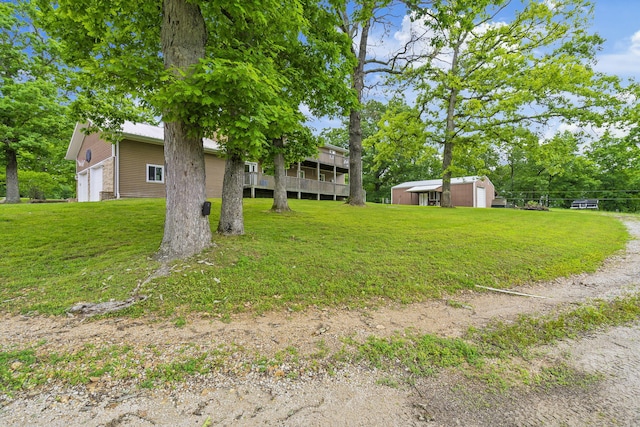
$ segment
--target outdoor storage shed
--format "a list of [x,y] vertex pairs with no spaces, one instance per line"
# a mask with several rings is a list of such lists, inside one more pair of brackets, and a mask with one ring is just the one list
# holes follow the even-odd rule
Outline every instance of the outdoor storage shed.
[[[492,202],[495,197],[495,188],[491,182],[487,177],[470,176],[468,177],[451,178],[451,198],[453,206],[481,207],[479,208],[491,207]],[[429,206],[440,206],[440,202],[442,193],[442,179],[406,182],[392,187],[391,192],[391,203],[396,204]]]

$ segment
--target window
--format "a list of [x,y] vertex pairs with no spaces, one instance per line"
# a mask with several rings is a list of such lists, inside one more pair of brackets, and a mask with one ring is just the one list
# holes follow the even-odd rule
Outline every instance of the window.
[[298,178],[303,179],[305,178],[305,172],[304,170],[300,170],[298,173]]
[[164,166],[157,165],[147,164],[147,182],[151,182],[164,183]]
[[325,182],[326,180],[326,175],[321,173],[319,176],[319,181]]

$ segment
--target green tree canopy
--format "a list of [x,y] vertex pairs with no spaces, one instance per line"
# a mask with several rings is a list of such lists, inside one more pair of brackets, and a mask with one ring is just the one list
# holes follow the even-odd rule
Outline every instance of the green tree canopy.
[[375,200],[381,200],[388,199],[391,191],[391,187],[402,182],[432,178],[438,174],[440,158],[436,149],[428,142],[423,123],[420,117],[420,112],[415,108],[410,107],[403,101],[399,99],[393,99],[386,105],[373,101],[364,104],[363,117],[367,123],[371,117],[375,120],[375,132],[366,136],[363,142],[364,152],[365,187],[370,197]]
[[[258,158],[274,136],[287,134],[298,127],[301,118],[292,89],[304,75],[295,71],[293,52],[300,44],[310,21],[305,15],[305,3],[298,0],[237,1],[227,0],[218,2],[175,0],[130,2],[122,0],[58,0],[57,6],[50,10],[50,23],[55,35],[65,42],[67,61],[83,71],[76,84],[81,90],[77,110],[99,127],[118,129],[124,120],[145,120],[149,113],[161,117],[165,124],[165,162],[167,166],[167,211],[163,241],[159,254],[167,258],[188,256],[211,244],[208,219],[200,214],[205,195],[202,137],[222,135],[219,140],[227,153],[224,189],[236,189],[244,174],[243,165],[246,158]],[[241,196],[235,190],[223,191],[223,204],[218,230],[226,234],[243,233]]]
[[[596,73],[593,69],[596,51],[602,41],[597,35],[589,34],[587,28],[593,7],[585,0],[530,1],[517,4],[508,0],[434,0],[429,7],[416,10],[418,19],[431,33],[432,60],[406,74],[418,92],[418,108],[424,111],[423,118],[430,139],[439,142],[443,148],[443,206],[452,206],[449,195],[450,180],[456,164],[456,151],[464,147],[477,148],[498,141],[516,140],[520,128],[541,136],[547,126],[562,119],[599,125],[618,119],[617,111],[624,102],[617,96],[621,89],[617,78]],[[497,18],[508,5],[520,7],[510,22],[498,22]]]
[[60,89],[61,69],[58,62],[58,45],[46,35],[36,22],[37,10],[31,3],[23,1],[0,3],[0,162],[6,166],[6,202],[11,203],[20,202],[20,195],[18,175],[19,161],[27,163],[35,158],[46,158],[56,147],[65,142],[70,125],[66,117],[65,95]]

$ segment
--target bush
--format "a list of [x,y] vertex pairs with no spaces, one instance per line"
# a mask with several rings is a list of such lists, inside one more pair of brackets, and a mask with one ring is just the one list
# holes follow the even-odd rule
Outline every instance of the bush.
[[528,201],[522,208],[522,209],[527,210],[548,211],[549,209],[548,207],[541,204],[537,202],[532,201]]
[[41,200],[48,198],[54,198],[58,197],[60,185],[53,176],[46,172],[24,171],[19,171],[18,175],[20,196]]

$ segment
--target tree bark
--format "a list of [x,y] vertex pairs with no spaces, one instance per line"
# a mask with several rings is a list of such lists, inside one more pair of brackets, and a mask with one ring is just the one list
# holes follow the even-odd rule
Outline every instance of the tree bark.
[[450,167],[452,163],[453,155],[453,137],[455,130],[454,113],[455,115],[455,106],[458,91],[456,89],[452,89],[450,94],[447,114],[446,127],[446,131],[443,154],[443,179],[441,203],[441,207],[453,207],[451,199],[451,175]]
[[[445,207],[449,208],[453,207],[451,196],[451,172],[450,167],[452,163],[455,131],[455,116],[457,97],[460,89],[453,87],[450,92],[448,103],[446,122],[446,130],[443,154],[443,179],[441,203],[441,207]],[[451,73],[457,76],[459,48],[460,50],[461,43],[455,47],[451,64]]]
[[18,170],[17,155],[16,151],[6,146],[5,151],[7,163],[6,168],[6,198],[5,203],[20,203],[19,185],[18,176]]
[[[201,131],[199,126],[186,123],[182,121],[165,122],[164,142],[166,199],[166,214],[163,239],[157,256],[163,260],[190,257],[211,245],[211,230],[208,217],[201,214],[206,197],[204,151]],[[163,0],[163,18],[161,32],[162,50],[165,68],[173,69],[188,73],[190,67],[197,63],[204,57],[207,38],[206,26],[199,7],[194,3],[183,0]]]
[[452,175],[449,167],[452,162],[452,155],[453,143],[448,141],[444,143],[443,164],[443,180],[441,202],[441,207],[453,207],[451,196],[451,179]]
[[286,174],[284,154],[283,152],[284,146],[284,142],[283,138],[277,138],[272,140],[275,151],[273,160],[274,166],[274,197],[271,211],[279,213],[291,211],[288,203],[286,185]]
[[230,153],[227,158],[225,166],[225,171],[223,181],[222,199],[221,212],[217,232],[223,235],[244,235],[243,210],[244,168],[245,164],[243,158],[238,154],[234,153]]
[[[350,110],[349,125],[349,184],[350,192],[348,204],[355,206],[364,206],[366,201],[363,187],[362,152],[362,137],[361,116],[360,106],[356,109]],[[364,66],[366,59],[366,51],[368,43],[368,36],[371,22],[369,19],[362,28],[357,57],[357,62],[353,72],[353,87],[359,103],[362,101],[365,73]]]

